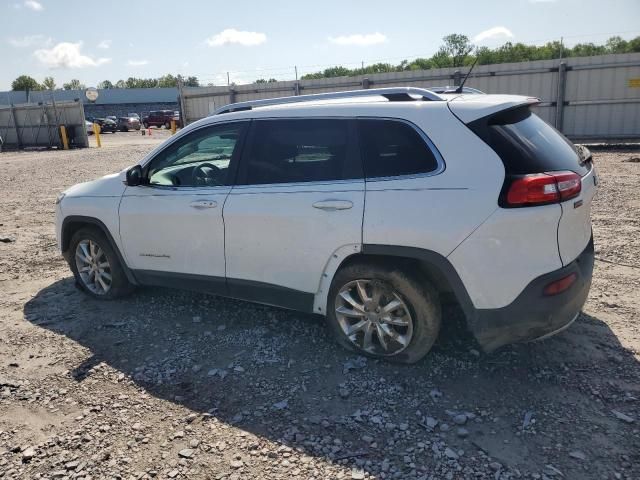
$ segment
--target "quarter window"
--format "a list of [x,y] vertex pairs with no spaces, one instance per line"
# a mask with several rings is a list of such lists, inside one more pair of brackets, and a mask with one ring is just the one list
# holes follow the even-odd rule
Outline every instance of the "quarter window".
[[361,170],[355,154],[353,142],[349,142],[350,121],[345,119],[285,119],[283,120],[258,120],[254,122],[254,131],[251,137],[251,147],[248,152],[243,183],[251,185],[340,180],[361,177]]
[[245,122],[239,122],[202,128],[187,135],[160,153],[152,161],[149,167],[148,176],[150,185],[183,186],[220,186],[229,184],[229,168],[232,157],[236,151],[239,140],[246,126]]
[[403,122],[385,119],[377,120],[358,120],[358,126],[364,170],[366,178],[374,178],[415,174],[431,172],[437,169],[438,163],[434,154],[425,141],[415,128]]

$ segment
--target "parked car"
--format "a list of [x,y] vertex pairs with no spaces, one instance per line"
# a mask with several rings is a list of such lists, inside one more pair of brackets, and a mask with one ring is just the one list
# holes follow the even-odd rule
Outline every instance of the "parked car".
[[140,120],[140,115],[136,113],[129,113],[128,112],[127,117],[137,118],[136,119]]
[[106,118],[93,118],[92,121],[100,126],[100,133],[105,133],[109,132],[112,133],[116,133],[117,129],[117,123],[110,119]]
[[115,116],[106,116],[105,118],[113,121],[117,123],[118,118]]
[[92,135],[94,134],[93,127],[93,122],[88,120],[85,120],[85,126],[87,133],[87,135]]
[[139,118],[129,116],[125,117],[119,117],[117,123],[117,129],[123,132],[126,132],[130,130],[140,130],[141,126]]
[[[457,93],[458,86],[439,86],[435,87],[428,87],[429,90],[435,93],[442,94],[453,94]],[[483,94],[485,93],[475,88],[467,87],[463,87],[461,93],[470,94]]]
[[339,343],[359,353],[408,363],[417,361],[429,351],[441,330],[443,302],[452,299],[460,305],[472,333],[487,352],[513,342],[539,339],[565,329],[577,318],[590,288],[594,257],[590,210],[598,181],[589,151],[575,146],[530,110],[539,99],[510,95],[464,95],[446,98],[424,89],[389,88],[264,100],[230,105],[187,127],[125,171],[68,189],[57,198],[56,225],[58,244],[82,290],[96,299],[115,299],[131,292],[137,284],[191,289],[323,315]]
[[180,118],[179,113],[171,110],[158,110],[156,111],[151,111],[148,116],[143,117],[142,122],[145,128],[149,128],[151,126],[155,126],[159,128],[163,126],[167,129],[171,128],[171,121],[175,119],[177,127],[182,127]]

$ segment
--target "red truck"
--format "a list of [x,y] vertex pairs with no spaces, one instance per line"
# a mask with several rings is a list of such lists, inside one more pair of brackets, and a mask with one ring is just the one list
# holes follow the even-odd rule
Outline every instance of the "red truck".
[[144,128],[148,128],[152,126],[155,126],[159,128],[163,126],[167,129],[171,128],[171,121],[174,120],[177,127],[182,127],[179,112],[171,110],[158,110],[156,111],[151,111],[147,116],[143,117],[142,121]]

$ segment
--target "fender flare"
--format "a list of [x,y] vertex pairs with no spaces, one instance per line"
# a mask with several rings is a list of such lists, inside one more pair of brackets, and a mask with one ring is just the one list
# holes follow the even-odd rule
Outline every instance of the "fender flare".
[[98,227],[107,238],[111,245],[129,281],[130,282],[135,285],[139,285],[139,283],[126,263],[110,231],[102,221],[94,217],[76,215],[72,215],[64,218],[61,230],[61,248],[64,258],[69,262],[69,244],[71,237],[68,230],[70,224],[78,223],[91,225]]
[[477,317],[477,311],[456,269],[446,257],[434,251],[416,247],[376,244],[363,244],[359,250],[355,245],[344,246],[337,250],[328,261],[322,276],[319,289],[314,298],[314,313],[326,314],[326,307],[329,288],[335,274],[346,259],[359,254],[376,256],[397,257],[413,259],[436,269],[445,277],[462,309],[470,326],[474,324]]

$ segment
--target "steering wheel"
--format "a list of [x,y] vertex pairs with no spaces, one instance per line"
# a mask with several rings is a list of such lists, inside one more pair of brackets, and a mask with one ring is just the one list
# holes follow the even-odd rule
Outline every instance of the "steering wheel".
[[221,169],[214,165],[210,163],[203,163],[195,167],[192,171],[192,182],[194,185],[215,186],[222,185],[218,180],[221,173]]

